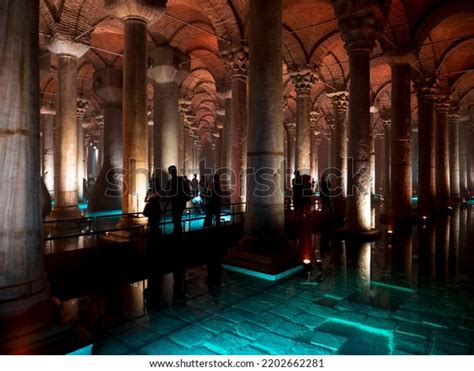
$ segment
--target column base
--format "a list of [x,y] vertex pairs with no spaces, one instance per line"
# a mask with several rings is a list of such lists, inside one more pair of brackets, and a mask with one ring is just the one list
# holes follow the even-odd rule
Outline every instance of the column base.
[[51,215],[51,219],[55,220],[74,219],[81,218],[82,214],[80,210],[76,204],[75,206],[65,207],[54,207],[52,212]]
[[126,219],[122,219],[120,223],[117,225],[117,229],[122,229],[120,230],[112,231],[106,235],[105,240],[114,243],[120,243],[127,242],[134,239],[143,237],[145,235],[147,223],[147,218],[128,218]]
[[350,229],[346,227],[340,228],[334,228],[329,231],[329,236],[335,238],[339,239],[356,241],[361,242],[372,242],[376,240],[380,237],[380,230],[378,229],[364,230],[360,230]]
[[245,236],[236,246],[230,249],[227,256],[223,260],[224,264],[235,266],[246,269],[273,275],[281,273],[302,264],[302,260],[298,253],[297,248],[288,240],[283,236],[279,238],[267,239],[264,240],[253,236]]

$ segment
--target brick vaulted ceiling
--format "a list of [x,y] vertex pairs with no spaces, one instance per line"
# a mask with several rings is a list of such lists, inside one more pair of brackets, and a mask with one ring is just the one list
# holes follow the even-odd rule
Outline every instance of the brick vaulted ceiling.
[[[371,87],[373,103],[381,107],[390,107],[390,68],[384,56],[389,53],[411,50],[415,53],[414,78],[419,74],[437,75],[441,89],[448,94],[464,116],[474,117],[474,2],[470,0],[377,0],[384,6],[384,22],[371,58]],[[186,54],[191,72],[181,84],[181,95],[192,99],[192,109],[196,115],[195,124],[203,141],[210,141],[217,126],[217,110],[223,107],[217,91],[230,87],[230,77],[221,52],[248,39],[249,17],[249,0],[168,0],[166,15],[149,26],[148,35],[149,50],[165,42]],[[296,112],[296,94],[290,80],[288,71],[307,65],[315,67],[319,78],[312,91],[313,107],[323,113],[319,122],[324,125],[326,117],[335,115],[325,92],[349,88],[350,74],[347,57],[330,0],[283,0],[283,39],[284,73],[282,77],[287,104],[284,117],[288,121],[294,121]],[[48,56],[45,46],[47,38],[59,33],[90,45],[91,49],[79,60],[77,87],[79,94],[89,99],[90,126],[94,127],[94,114],[100,110],[100,103],[93,93],[93,72],[108,66],[121,67],[123,63],[123,22],[111,17],[104,9],[104,0],[40,0],[40,41],[44,50],[42,57]],[[43,75],[41,83],[43,103],[53,102],[55,92],[56,58],[52,55],[49,71]],[[412,98],[413,117],[416,121],[416,100]],[[154,90],[150,84],[148,91],[150,101]]]

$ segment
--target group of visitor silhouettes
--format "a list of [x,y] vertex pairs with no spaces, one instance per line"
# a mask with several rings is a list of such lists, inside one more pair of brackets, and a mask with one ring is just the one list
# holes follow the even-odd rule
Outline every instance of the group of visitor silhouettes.
[[[311,180],[311,176],[306,174],[301,175],[299,171],[295,171],[295,176],[292,180],[292,194],[293,208],[295,213],[295,217],[298,219],[306,218],[311,210],[311,206],[315,197],[317,189],[315,180]],[[331,184],[327,176],[323,176],[318,186],[322,204],[322,211],[329,213],[333,213],[333,208],[331,202]]]
[[179,176],[176,166],[173,165],[168,168],[169,178],[165,188],[160,187],[159,182],[156,178],[152,179],[145,201],[146,203],[143,213],[148,219],[150,235],[152,239],[160,238],[161,234],[160,224],[161,218],[170,205],[173,227],[173,234],[178,235],[182,233],[182,216],[188,202],[192,200],[197,202],[197,197],[200,196],[201,200],[200,204],[204,204],[206,209],[206,214],[204,222],[204,227],[211,227],[214,219],[216,227],[220,227],[220,219],[222,199],[222,190],[220,184],[219,175],[215,174],[212,179],[206,182],[206,178],[197,179],[196,173],[191,181],[185,176]]

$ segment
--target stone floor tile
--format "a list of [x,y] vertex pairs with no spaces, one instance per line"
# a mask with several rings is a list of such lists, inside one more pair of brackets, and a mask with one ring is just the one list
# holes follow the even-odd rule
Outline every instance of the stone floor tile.
[[217,354],[233,354],[234,349],[236,350],[244,348],[249,345],[249,340],[243,337],[234,334],[229,332],[222,332],[210,338],[203,343],[203,346],[209,349]]
[[226,320],[235,323],[239,323],[244,322],[255,316],[255,315],[247,311],[241,310],[243,309],[233,308],[229,308],[222,311],[217,312],[216,314]]
[[196,325],[192,325],[171,334],[168,338],[178,344],[184,347],[189,347],[187,348],[194,347],[200,345],[204,342],[215,334],[211,332]]
[[178,355],[183,354],[186,350],[185,348],[172,341],[168,339],[160,339],[160,340],[141,348],[137,350],[137,354],[160,355]]
[[348,340],[348,338],[329,333],[321,331],[315,331],[311,340],[311,344],[322,347],[327,348],[334,351],[338,351],[343,344]]
[[252,341],[257,340],[269,332],[264,328],[259,326],[254,323],[248,322],[243,323],[237,324],[229,328],[229,331],[236,334],[236,335],[244,337]]
[[291,306],[285,304],[281,304],[281,305],[276,306],[269,309],[268,312],[284,318],[286,319],[290,319],[302,313],[302,310],[299,308]]
[[273,334],[267,334],[259,339],[255,342],[251,344],[254,347],[261,350],[267,354],[276,355],[283,355],[288,354],[289,351],[294,347],[296,343],[288,338]]

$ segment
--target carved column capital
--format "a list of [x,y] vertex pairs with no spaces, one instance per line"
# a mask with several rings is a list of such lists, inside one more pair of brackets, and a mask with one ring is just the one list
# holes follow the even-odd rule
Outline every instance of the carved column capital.
[[334,107],[337,112],[345,113],[347,111],[349,104],[349,92],[347,91],[340,91],[336,92],[330,93],[325,94],[330,98],[332,103]]
[[285,127],[287,131],[289,136],[295,138],[296,132],[296,123],[285,123]]
[[184,116],[188,114],[189,113],[191,108],[192,102],[190,99],[186,98],[179,100],[179,110],[180,114]]
[[307,67],[309,68],[303,68],[289,74],[295,87],[295,89],[298,95],[305,94],[310,94],[312,88],[317,80],[315,72],[313,68]]
[[448,113],[448,118],[450,123],[458,123],[458,122],[460,118],[460,114],[459,114],[457,109],[453,107],[451,107]]
[[78,98],[77,99],[77,117],[80,119],[84,119],[84,117],[88,109],[89,105],[89,101],[81,97],[80,97]]
[[440,97],[439,95],[436,104],[436,108],[438,112],[444,113],[448,113],[448,112],[450,108],[450,100],[449,96],[441,95]]
[[225,58],[226,64],[232,76],[243,76],[247,77],[248,73],[249,61],[249,51],[247,45],[240,45],[230,49],[223,52],[222,55]]
[[437,79],[433,77],[421,77],[415,81],[415,87],[417,91],[417,95],[422,98],[435,99],[437,96],[439,84]]

